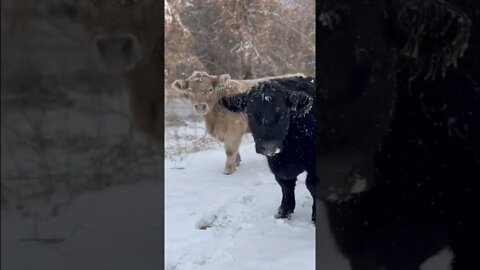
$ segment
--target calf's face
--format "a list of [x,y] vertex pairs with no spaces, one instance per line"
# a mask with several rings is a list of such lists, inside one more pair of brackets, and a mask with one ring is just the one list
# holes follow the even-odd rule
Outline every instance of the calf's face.
[[250,92],[238,94],[231,96],[224,97],[218,101],[222,106],[233,112],[242,112],[247,113],[249,127],[251,131],[255,141],[256,152],[266,156],[273,156],[279,153],[284,149],[285,145],[283,144],[288,132],[290,125],[291,117],[298,113],[302,114],[312,106],[313,98],[301,92],[296,92],[282,89],[273,82],[263,82],[253,88]]
[[226,74],[217,76],[209,74],[205,72],[195,71],[188,79],[184,80],[180,79],[173,82],[171,87],[188,97],[193,106],[193,108],[198,115],[205,115],[217,104],[219,91],[225,91],[224,88],[230,79],[230,75]]
[[109,71],[124,71],[132,69],[140,59],[149,56],[162,39],[163,35],[163,29],[157,29],[160,22],[159,14],[163,14],[160,1],[152,0],[79,0],[77,3],[81,21],[87,32],[93,41],[93,51],[101,67]]

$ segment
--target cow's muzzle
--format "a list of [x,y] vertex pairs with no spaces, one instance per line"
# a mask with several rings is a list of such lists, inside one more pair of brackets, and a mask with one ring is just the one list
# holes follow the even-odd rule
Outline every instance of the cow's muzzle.
[[276,155],[282,151],[282,149],[277,142],[273,141],[267,141],[263,142],[257,143],[256,152],[263,155],[270,157],[271,157]]
[[95,51],[102,67],[111,71],[122,71],[131,69],[141,56],[141,51],[137,39],[133,35],[126,33],[115,33],[117,34],[101,35],[95,36]]
[[205,103],[196,103],[195,105],[194,103],[194,108],[196,113],[200,115],[204,115],[208,113],[208,105]]

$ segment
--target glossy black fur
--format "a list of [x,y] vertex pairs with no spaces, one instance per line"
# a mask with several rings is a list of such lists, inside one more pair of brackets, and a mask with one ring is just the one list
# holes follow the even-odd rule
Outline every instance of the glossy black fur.
[[[219,101],[221,105],[232,111],[240,113],[247,112],[249,125],[255,141],[257,153],[266,155],[270,169],[275,176],[276,180],[282,188],[282,201],[275,218],[288,218],[295,210],[295,188],[297,177],[300,173],[307,171],[306,185],[313,198],[315,198],[315,182],[316,176],[314,135],[315,123],[313,103],[315,90],[314,79],[310,77],[296,77],[271,80],[263,82],[252,88],[249,92],[223,98]],[[280,152],[271,156],[267,155],[269,148],[279,148]],[[315,221],[315,201],[312,208],[312,220]]]
[[[348,258],[353,270],[419,270],[422,263],[445,247],[450,247],[454,256],[452,270],[480,269],[480,139],[480,80],[479,3],[474,1],[421,1],[400,1],[324,1],[318,6],[320,14],[334,10],[342,22],[332,24],[336,31],[331,31],[327,19],[317,33],[319,44],[317,66],[319,91],[317,103],[318,119],[318,172],[320,183],[317,194],[326,204],[330,226],[340,251]],[[464,22],[466,13],[471,21],[470,36],[463,57],[459,57],[457,67],[447,64],[445,75],[430,62],[443,54],[447,55],[458,48],[445,51],[438,49],[444,44],[451,44],[462,25],[455,25],[459,17]],[[430,17],[418,52],[410,49],[416,46],[405,27],[414,12],[426,11],[431,16],[438,14],[443,16]],[[348,194],[354,179],[346,177],[354,170],[369,181],[368,189],[362,193]],[[452,27],[448,28],[449,16],[454,16]],[[368,55],[366,61],[357,54]],[[332,199],[332,189],[338,200]],[[411,41],[413,47],[406,46]]]

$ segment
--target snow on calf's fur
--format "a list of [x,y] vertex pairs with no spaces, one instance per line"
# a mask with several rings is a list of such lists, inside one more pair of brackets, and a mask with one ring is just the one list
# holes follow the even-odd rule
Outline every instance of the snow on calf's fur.
[[[255,141],[256,152],[266,156],[270,168],[282,190],[282,201],[275,218],[286,218],[295,211],[295,188],[297,176],[303,172],[307,171],[306,185],[312,196],[315,197],[315,181],[316,177],[315,164],[315,151],[314,138],[315,122],[313,105],[315,88],[314,79],[310,77],[294,77],[269,80],[262,82],[255,86],[248,92],[222,98],[219,102],[222,106],[235,113],[247,113],[248,123]],[[315,201],[312,207],[312,220],[315,221]]]
[[248,126],[247,120],[245,115],[232,113],[219,105],[218,100],[223,97],[245,92],[258,83],[258,82],[270,79],[283,77],[304,76],[303,74],[287,74],[279,76],[262,78],[247,80],[232,80],[229,74],[217,75],[211,75],[206,72],[200,71],[196,71],[187,79],[180,79],[176,80],[172,83],[172,87],[180,93],[188,98],[192,104],[196,113],[203,116],[207,133],[224,143],[225,150],[227,157],[224,174],[232,174],[241,161],[239,149],[243,135],[250,132]]

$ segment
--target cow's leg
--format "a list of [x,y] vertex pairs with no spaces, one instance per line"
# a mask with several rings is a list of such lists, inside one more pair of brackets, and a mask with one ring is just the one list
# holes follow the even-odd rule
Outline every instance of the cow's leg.
[[236,166],[239,166],[241,161],[241,157],[239,153],[237,152],[236,162]]
[[238,165],[240,157],[238,152],[239,148],[242,138],[243,134],[237,134],[233,132],[231,132],[226,134],[224,141],[224,146],[227,159],[225,166],[225,170],[224,173],[228,175],[233,173]]
[[292,179],[280,179],[280,178],[276,176],[275,178],[278,183],[281,187],[282,191],[282,199],[280,207],[278,209],[277,213],[275,214],[275,218],[280,219],[289,218],[292,213],[294,212],[295,206],[295,192],[296,178]]
[[312,211],[312,216],[311,218],[314,223],[316,220],[316,194],[315,181],[316,181],[314,173],[309,172],[307,175],[306,180],[306,185],[311,195],[313,200]]

